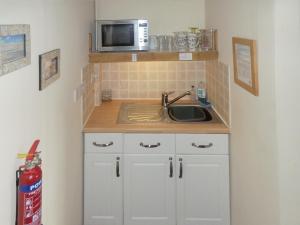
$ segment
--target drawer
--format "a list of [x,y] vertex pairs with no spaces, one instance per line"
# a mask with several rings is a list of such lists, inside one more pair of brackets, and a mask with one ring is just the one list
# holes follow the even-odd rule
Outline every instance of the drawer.
[[136,154],[169,154],[169,153],[174,154],[175,152],[175,135],[173,134],[125,134],[124,137],[124,151],[125,153]]
[[123,138],[122,134],[118,133],[88,133],[86,134],[85,135],[85,152],[98,153],[122,153],[123,151]]
[[228,154],[228,135],[226,134],[177,134],[176,137],[176,153],[179,154],[194,154],[215,155],[224,155]]

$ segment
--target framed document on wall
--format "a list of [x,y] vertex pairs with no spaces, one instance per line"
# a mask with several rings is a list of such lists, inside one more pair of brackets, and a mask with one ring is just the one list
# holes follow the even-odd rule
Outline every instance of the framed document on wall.
[[258,85],[258,77],[256,47],[256,41],[248,39],[233,37],[232,41],[233,47],[233,51],[234,73],[234,80],[237,84],[251,93],[256,96],[260,95],[259,94]]

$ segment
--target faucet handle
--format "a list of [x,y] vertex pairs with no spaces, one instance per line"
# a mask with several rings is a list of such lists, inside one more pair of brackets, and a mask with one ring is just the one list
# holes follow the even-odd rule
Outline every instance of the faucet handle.
[[162,93],[163,96],[167,96],[175,93],[175,91],[168,91],[170,92],[165,91],[163,92]]

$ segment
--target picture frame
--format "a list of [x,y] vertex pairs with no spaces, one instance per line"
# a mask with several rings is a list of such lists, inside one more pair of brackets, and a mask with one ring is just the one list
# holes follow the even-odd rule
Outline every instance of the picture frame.
[[19,69],[26,66],[31,64],[31,44],[30,29],[30,25],[24,24],[18,24],[16,25],[0,25],[0,76],[10,73]]
[[55,81],[60,78],[60,49],[55,49],[55,50],[39,55],[39,91],[43,90]]
[[258,74],[257,59],[256,40],[234,37],[232,39],[233,53],[234,75],[234,79],[235,83],[254,95],[257,96],[259,95]]

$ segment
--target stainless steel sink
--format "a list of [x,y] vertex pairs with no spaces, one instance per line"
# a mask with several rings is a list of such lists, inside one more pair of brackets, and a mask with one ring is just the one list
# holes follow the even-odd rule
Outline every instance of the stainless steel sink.
[[158,104],[123,103],[120,108],[117,123],[120,124],[134,124],[147,123],[145,124],[154,123],[159,123],[163,122],[168,123],[192,123],[215,122],[219,122],[218,116],[210,109],[204,109],[197,105],[192,105],[172,104],[167,107],[163,107]]
[[210,121],[212,120],[212,116],[209,111],[204,108],[199,107],[201,106],[195,105],[172,105],[168,107],[168,114],[170,118],[171,119],[178,122],[201,122]]

